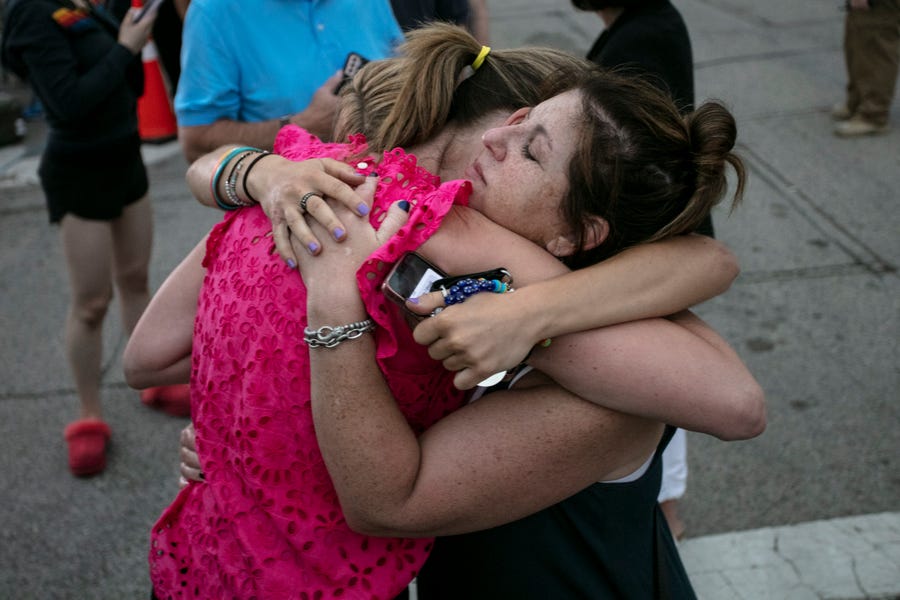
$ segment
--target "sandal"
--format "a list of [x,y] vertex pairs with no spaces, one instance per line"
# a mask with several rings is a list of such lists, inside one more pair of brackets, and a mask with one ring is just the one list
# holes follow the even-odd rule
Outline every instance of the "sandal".
[[75,476],[88,476],[97,474],[103,471],[106,465],[106,447],[111,435],[111,428],[103,421],[96,418],[85,418],[72,422],[64,428],[64,438],[68,445],[69,468]]
[[190,417],[190,388],[189,384],[179,384],[177,385],[161,386],[148,388],[141,391],[140,396],[142,403],[152,408],[154,408],[173,416],[182,417]]

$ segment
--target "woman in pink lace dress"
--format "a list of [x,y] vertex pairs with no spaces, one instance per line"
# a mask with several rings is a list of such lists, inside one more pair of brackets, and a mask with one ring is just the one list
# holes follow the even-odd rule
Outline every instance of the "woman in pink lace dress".
[[[130,383],[141,385],[142,369],[173,379],[183,378],[190,355],[197,441],[207,482],[186,487],[154,527],[150,559],[155,593],[162,598],[181,596],[302,598],[331,597],[391,598],[405,587],[428,555],[431,539],[374,538],[357,534],[348,528],[317,446],[309,402],[309,352],[301,337],[306,322],[306,289],[301,278],[275,255],[270,222],[258,207],[231,213],[167,280],[125,354]],[[466,400],[452,385],[452,376],[415,344],[404,318],[378,291],[389,264],[432,237],[442,223],[458,233],[476,221],[475,235],[505,242],[505,254],[523,252],[526,260],[516,260],[516,278],[528,284],[552,263],[528,256],[530,244],[473,215],[444,221],[453,206],[465,204],[471,187],[458,179],[442,184],[402,149],[388,152],[376,163],[358,137],[349,144],[322,144],[301,130],[287,129],[279,136],[277,151],[294,160],[321,156],[348,161],[365,174],[378,170],[378,185],[369,218],[373,226],[394,222],[401,215],[389,205],[400,198],[414,206],[407,221],[393,237],[385,234],[396,226],[382,226],[382,245],[361,260],[356,280],[367,312],[375,322],[376,362],[403,413],[415,432],[421,432]],[[466,145],[453,147],[453,140],[431,161],[436,146],[421,143],[423,161],[442,171],[462,170],[447,159],[454,147],[466,162]],[[462,247],[449,262],[473,267],[492,257],[474,256]],[[147,365],[147,349],[173,348],[155,364]],[[740,376],[742,367],[724,358],[716,365]],[[194,334],[172,341],[171,331],[190,331]]]

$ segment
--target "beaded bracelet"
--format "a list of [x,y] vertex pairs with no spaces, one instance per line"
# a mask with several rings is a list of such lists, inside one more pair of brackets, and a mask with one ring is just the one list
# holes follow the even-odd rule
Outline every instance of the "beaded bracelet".
[[217,205],[223,210],[230,211],[239,208],[239,206],[227,204],[222,200],[217,191],[218,184],[225,167],[230,160],[242,152],[251,151],[261,151],[259,149],[247,146],[241,146],[225,152],[220,158],[212,177],[211,176],[210,185],[211,194]]
[[375,324],[371,318],[365,320],[337,326],[324,326],[314,330],[308,327],[304,328],[304,341],[311,348],[332,348],[347,340],[357,339],[365,333],[375,330]]
[[508,284],[496,279],[463,279],[448,288],[442,290],[445,303],[447,306],[464,302],[469,297],[480,292],[504,293],[511,290]]
[[263,150],[250,162],[245,171],[242,182],[242,186],[245,197],[252,203],[259,203],[250,193],[247,186],[247,180],[252,169],[260,160],[273,153]]
[[242,207],[253,206],[252,202],[241,200],[236,192],[236,183],[244,162],[247,157],[257,153],[253,151],[247,151],[236,159],[232,168],[225,182],[225,188],[226,196],[229,202],[236,207]]

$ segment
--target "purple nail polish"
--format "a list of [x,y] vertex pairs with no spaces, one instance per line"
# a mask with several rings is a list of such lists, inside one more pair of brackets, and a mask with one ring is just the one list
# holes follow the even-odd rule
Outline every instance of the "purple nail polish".
[[309,250],[311,254],[315,254],[318,250],[320,245],[315,242],[312,242],[308,244],[308,250]]
[[338,227],[334,229],[333,234],[335,238],[336,239],[340,239],[345,235],[345,231],[343,229]]
[[295,269],[296,267],[296,262],[292,259],[287,259],[287,261],[286,262],[290,269]]
[[369,207],[364,203],[360,203],[358,206],[358,212],[363,216],[365,216],[369,214]]
[[418,305],[419,303],[419,297],[411,297],[406,300],[412,304]]

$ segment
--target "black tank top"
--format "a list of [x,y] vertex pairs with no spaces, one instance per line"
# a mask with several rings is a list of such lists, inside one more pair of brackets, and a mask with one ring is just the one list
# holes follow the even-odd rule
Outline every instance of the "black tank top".
[[526,518],[492,529],[461,535],[440,537],[417,579],[418,595],[421,600],[489,600],[622,599],[633,600],[663,598],[694,599],[695,595],[664,517],[657,504],[662,472],[661,455],[675,430],[667,427],[647,470],[638,480],[625,483],[597,483],[561,502]]

